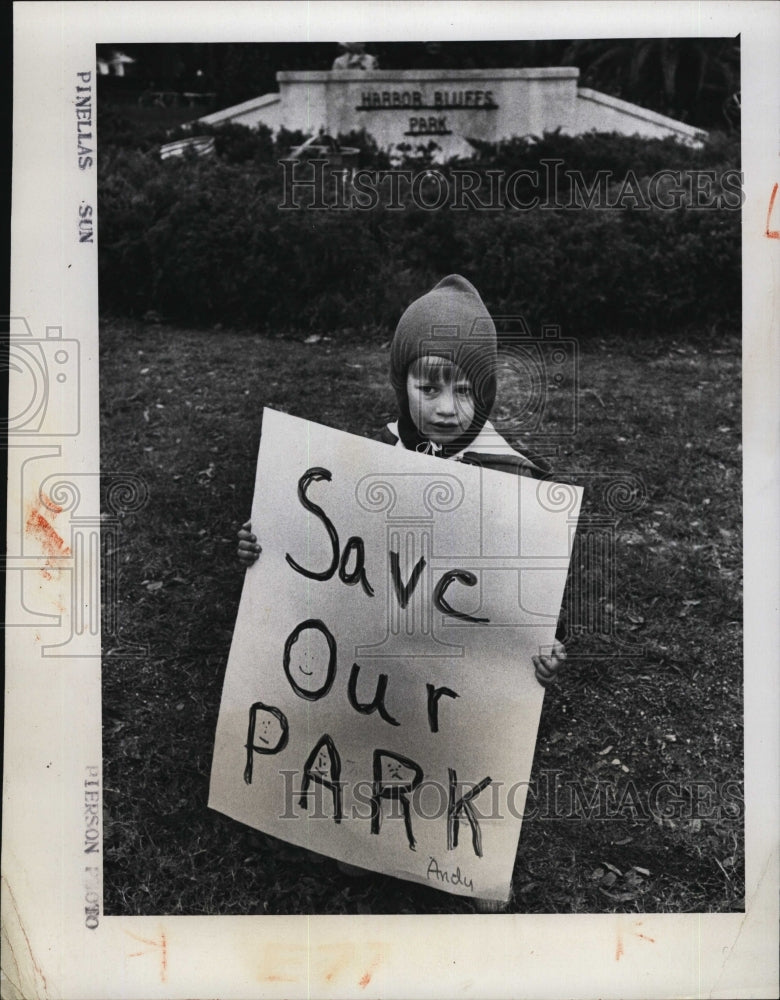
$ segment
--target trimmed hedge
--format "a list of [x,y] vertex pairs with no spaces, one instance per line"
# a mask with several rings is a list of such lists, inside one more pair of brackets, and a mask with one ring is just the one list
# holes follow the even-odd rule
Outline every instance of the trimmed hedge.
[[[690,325],[738,324],[740,315],[740,213],[730,209],[545,209],[489,211],[422,210],[406,194],[404,210],[282,210],[282,171],[277,162],[300,137],[283,133],[273,142],[267,131],[231,128],[217,131],[217,157],[159,161],[157,154],[115,129],[119,142],[102,142],[99,179],[100,298],[104,312],[137,315],[153,310],[171,322],[291,331],[361,329],[388,335],[407,303],[446,273],[457,271],[472,280],[495,315],[522,315],[529,324],[556,323],[576,337],[613,329],[656,331]],[[616,180],[632,170],[646,192],[648,176],[661,169],[721,171],[737,167],[738,146],[720,138],[697,151],[672,142],[592,134],[576,138],[552,134],[489,146],[480,143],[472,159],[443,165],[443,173],[465,166],[479,171],[537,169],[542,159],[562,160],[562,170],[579,170],[588,182],[601,170],[611,169]],[[386,170],[388,157],[363,135],[352,134],[341,143],[361,147],[361,165]],[[404,164],[417,171],[429,160],[425,149]]]

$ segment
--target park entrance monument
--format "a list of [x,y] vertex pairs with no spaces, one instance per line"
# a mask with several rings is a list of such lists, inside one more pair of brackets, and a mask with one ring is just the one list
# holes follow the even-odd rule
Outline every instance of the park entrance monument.
[[232,123],[253,127],[263,123],[275,132],[282,128],[312,135],[322,131],[334,136],[362,129],[374,137],[380,147],[392,149],[404,144],[416,147],[434,141],[440,148],[442,158],[472,153],[469,138],[489,142],[558,130],[573,136],[594,130],[655,138],[674,136],[686,143],[700,143],[706,132],[608,95],[578,87],[579,69],[570,67],[451,70],[345,70],[278,72],[279,92],[267,94],[208,115],[198,120],[209,125]]

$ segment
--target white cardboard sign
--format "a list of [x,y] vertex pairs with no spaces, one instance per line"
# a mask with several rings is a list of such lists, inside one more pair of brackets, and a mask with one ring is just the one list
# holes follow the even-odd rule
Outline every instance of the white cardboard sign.
[[263,552],[246,576],[226,673],[213,757],[209,806],[278,838],[349,863],[459,894],[500,899],[508,897],[543,697],[530,657],[553,643],[581,499],[580,488],[514,476],[405,451],[265,409],[251,520]]

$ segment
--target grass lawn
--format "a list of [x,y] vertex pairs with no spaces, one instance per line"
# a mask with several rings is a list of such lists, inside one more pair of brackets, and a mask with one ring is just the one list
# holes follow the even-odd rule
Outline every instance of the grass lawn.
[[[661,912],[734,911],[743,909],[740,356],[739,336],[629,341],[614,335],[580,344],[579,430],[554,448],[546,437],[525,437],[532,449],[547,454],[560,477],[586,486],[585,516],[608,516],[615,543],[615,559],[602,566],[576,560],[574,573],[591,606],[576,606],[566,669],[545,697],[528,806],[513,881],[513,912]],[[469,913],[470,901],[386,877],[346,880],[334,863],[265,837],[207,808],[210,761],[224,672],[243,578],[234,555],[236,530],[250,509],[262,407],[266,405],[372,438],[395,413],[386,379],[387,347],[338,335],[315,342],[226,330],[199,331],[108,319],[101,327],[101,462],[103,473],[134,472],[148,483],[149,501],[143,510],[122,517],[116,553],[119,632],[104,635],[103,684],[104,766],[104,907],[108,914]],[[604,489],[624,474],[640,478],[646,493],[639,505],[609,505]],[[545,419],[547,432],[564,429],[571,410],[571,384],[551,391]],[[523,386],[503,379],[496,411],[500,431],[523,406]],[[115,651],[132,642],[146,651],[130,658]]]

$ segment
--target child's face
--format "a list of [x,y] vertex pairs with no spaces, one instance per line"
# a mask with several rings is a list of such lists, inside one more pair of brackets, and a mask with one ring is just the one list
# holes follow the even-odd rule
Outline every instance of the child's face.
[[449,444],[466,432],[474,419],[475,411],[474,395],[470,381],[458,366],[443,358],[427,355],[411,364],[407,377],[407,392],[410,414],[421,436],[441,445]]

